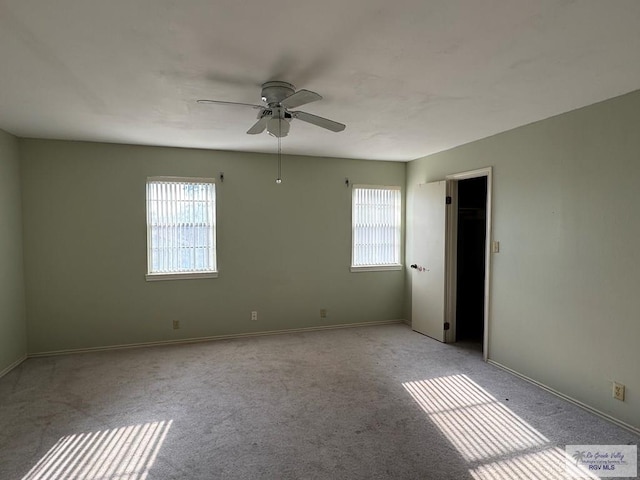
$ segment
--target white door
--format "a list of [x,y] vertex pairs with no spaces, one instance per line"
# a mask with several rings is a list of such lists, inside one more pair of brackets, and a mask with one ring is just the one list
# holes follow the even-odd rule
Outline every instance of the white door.
[[409,261],[411,266],[412,284],[412,329],[442,342],[445,342],[445,294],[446,254],[445,250],[446,240],[446,181],[442,181],[419,185],[414,196],[413,213],[413,251]]

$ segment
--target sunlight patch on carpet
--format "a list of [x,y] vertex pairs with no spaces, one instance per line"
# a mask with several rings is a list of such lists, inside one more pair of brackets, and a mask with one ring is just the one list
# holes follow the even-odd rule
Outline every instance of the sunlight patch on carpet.
[[145,480],[172,423],[171,420],[141,424],[94,432],[73,434],[61,438],[37,464],[21,480],[81,479],[86,480]]
[[547,449],[532,453],[517,455],[507,459],[482,465],[469,471],[475,480],[513,480],[517,479],[548,480],[572,479],[577,478],[595,479],[600,478],[587,472],[584,468],[577,466],[572,462],[567,462],[567,456],[565,451],[557,447]]
[[467,462],[473,467],[469,472],[475,480],[513,480],[523,478],[543,480],[561,478],[599,478],[582,469],[565,469],[566,453],[561,449],[552,445],[547,438],[465,375],[452,375],[425,380],[402,383],[405,389]]

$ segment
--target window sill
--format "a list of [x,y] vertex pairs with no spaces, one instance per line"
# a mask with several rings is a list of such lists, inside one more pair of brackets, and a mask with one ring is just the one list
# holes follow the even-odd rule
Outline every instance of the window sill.
[[176,280],[198,279],[209,278],[218,278],[218,271],[214,272],[201,272],[185,273],[147,274],[145,275],[146,281],[153,281]]
[[399,264],[394,265],[385,265],[363,266],[351,266],[350,269],[351,272],[363,272],[386,271],[398,271],[403,269],[403,265]]

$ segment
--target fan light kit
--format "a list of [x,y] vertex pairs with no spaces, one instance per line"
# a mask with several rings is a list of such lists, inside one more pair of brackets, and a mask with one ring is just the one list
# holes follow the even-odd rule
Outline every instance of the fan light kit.
[[278,177],[275,183],[281,183],[281,138],[287,136],[290,130],[290,123],[294,118],[335,132],[341,132],[347,127],[340,123],[302,111],[290,111],[289,109],[298,107],[322,99],[320,95],[314,92],[303,89],[296,91],[292,84],[281,81],[269,81],[262,85],[261,99],[268,106],[235,102],[203,99],[197,101],[198,103],[249,107],[259,110],[256,123],[248,130],[247,134],[259,134],[265,131],[278,139]]

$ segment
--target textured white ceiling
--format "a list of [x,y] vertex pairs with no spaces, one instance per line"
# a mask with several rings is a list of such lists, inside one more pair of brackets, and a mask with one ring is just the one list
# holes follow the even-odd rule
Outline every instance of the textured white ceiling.
[[296,120],[283,142],[284,153],[387,160],[410,160],[640,88],[640,2],[636,0],[394,0],[324,0],[315,2],[295,0],[0,0],[0,128],[19,136],[250,151],[274,152],[277,141],[266,134],[251,136],[244,133],[256,121],[254,109],[196,104],[195,99],[206,98],[259,104],[261,84],[268,80],[282,80],[319,93],[326,98],[299,109],[347,124],[345,132],[333,133]]

